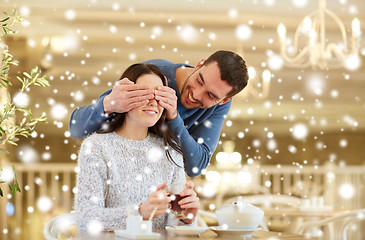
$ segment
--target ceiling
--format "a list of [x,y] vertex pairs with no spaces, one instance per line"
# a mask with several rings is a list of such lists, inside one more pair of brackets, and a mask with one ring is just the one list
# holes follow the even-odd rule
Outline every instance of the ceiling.
[[[357,71],[351,71],[343,68],[324,70],[290,68],[285,66],[278,70],[268,68],[268,55],[279,53],[279,43],[276,29],[279,23],[284,23],[287,28],[287,36],[292,37],[297,26],[304,16],[317,8],[318,2],[311,0],[304,1],[284,0],[224,0],[212,0],[208,1],[187,0],[183,1],[155,0],[115,1],[103,0],[77,1],[1,0],[0,5],[1,10],[12,9],[14,2],[20,13],[25,14],[25,24],[14,27],[20,32],[6,40],[15,56],[25,63],[23,68],[28,70],[35,65],[41,66],[51,80],[51,89],[34,90],[32,98],[33,103],[41,103],[41,107],[34,111],[46,111],[54,123],[63,122],[63,127],[48,129],[56,134],[67,130],[69,116],[75,107],[89,103],[112,85],[126,67],[133,63],[154,58],[161,58],[176,62],[185,62],[193,65],[220,48],[235,51],[243,56],[249,65],[254,67],[259,74],[265,69],[270,69],[272,76],[268,97],[258,99],[251,94],[252,89],[248,88],[236,97],[228,119],[242,131],[249,129],[252,133],[259,133],[268,128],[278,134],[289,134],[291,128],[295,123],[302,122],[308,126],[309,131],[317,133],[321,131],[339,132],[347,129],[357,132],[365,132],[365,67],[363,63]],[[362,27],[365,26],[365,0],[336,0],[327,2],[327,7],[342,19],[350,36],[351,22],[354,17],[359,18]],[[51,107],[54,102],[64,104],[68,112],[63,120],[52,119]],[[236,27],[242,24],[249,25],[252,31],[251,37],[245,40],[240,40],[235,36]],[[327,23],[328,36],[337,36],[338,30],[333,23]],[[224,127],[225,134],[236,134],[238,129],[228,125]],[[364,37],[361,41],[362,61],[364,62],[365,44]],[[322,85],[317,87],[311,81],[319,78]],[[303,8],[295,5],[304,3]]]

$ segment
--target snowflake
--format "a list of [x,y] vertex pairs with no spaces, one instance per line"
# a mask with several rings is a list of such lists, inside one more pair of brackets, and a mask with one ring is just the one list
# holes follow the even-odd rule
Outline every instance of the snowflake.
[[299,124],[294,125],[291,132],[292,132],[292,136],[296,139],[298,140],[302,140],[306,138],[308,134],[308,129],[306,125],[302,123],[297,123]]
[[148,150],[147,157],[149,161],[154,162],[158,162],[163,155],[164,154],[163,151],[157,148],[152,148]]
[[29,99],[30,100],[28,95],[27,94],[22,92],[17,92],[19,93],[16,93],[13,99],[13,101],[16,107],[23,108],[27,107],[29,103]]
[[41,197],[37,200],[37,208],[42,212],[48,212],[52,207],[52,201],[49,197],[45,196]]
[[0,181],[3,182],[10,182],[14,179],[15,175],[14,177],[14,172],[12,168],[10,167],[5,167],[1,170],[0,175]]
[[102,223],[96,220],[91,220],[88,224],[87,226],[88,232],[91,235],[97,235],[103,230],[103,226]]

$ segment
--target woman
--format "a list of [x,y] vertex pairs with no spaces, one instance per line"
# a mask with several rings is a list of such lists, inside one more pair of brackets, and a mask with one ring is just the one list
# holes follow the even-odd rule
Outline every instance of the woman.
[[[167,195],[166,186],[173,183],[186,182],[183,164],[182,152],[177,140],[165,124],[166,112],[154,98],[149,100],[147,105],[133,109],[128,112],[115,115],[110,122],[104,126],[102,131],[86,138],[81,146],[78,161],[79,171],[77,181],[76,208],[77,216],[77,225],[80,232],[92,231],[96,222],[102,230],[110,231],[116,229],[125,229],[127,212],[131,205],[137,206],[138,212],[146,221],[153,213],[153,229],[163,228],[167,225],[193,224],[199,205],[199,201],[193,189],[194,185],[191,181],[186,184],[187,188],[182,192],[181,196],[186,196],[179,203],[189,216],[189,218],[180,220],[173,217],[172,213],[166,213],[171,200]],[[127,78],[136,84],[147,85],[154,89],[166,84],[164,76],[156,66],[148,64],[135,64],[126,69],[120,79]]]

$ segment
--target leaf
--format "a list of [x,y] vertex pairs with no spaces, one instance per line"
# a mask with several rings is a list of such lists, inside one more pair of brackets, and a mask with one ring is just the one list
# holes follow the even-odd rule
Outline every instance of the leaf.
[[20,133],[20,135],[26,138],[27,138],[31,135],[27,132],[25,133]]
[[18,76],[17,77],[17,78],[23,85],[24,83],[23,79]]
[[20,192],[20,189],[18,185],[17,180],[14,184],[14,186],[11,186],[9,183],[8,185],[11,192],[11,194],[14,198],[16,193],[16,192]]
[[38,82],[38,84],[43,87],[47,86],[51,86],[50,85],[48,81],[48,80],[41,78],[43,79],[39,79]]
[[38,66],[35,66],[31,71],[32,74],[36,73],[37,71],[38,73]]
[[11,18],[9,17],[7,17],[2,20],[0,20],[0,22],[5,22]]
[[16,178],[16,174],[15,167],[12,163],[12,169],[14,173],[14,177]]
[[40,73],[36,73],[34,77],[32,78],[37,79],[38,79],[38,77]]
[[32,122],[28,123],[28,126],[32,126],[37,124],[37,121]]
[[14,114],[8,114],[8,113],[4,116],[4,120],[11,118],[15,117],[14,116]]
[[18,144],[12,141],[8,140],[8,143],[14,145],[14,146],[18,146]]
[[21,190],[17,181],[16,179],[15,185],[14,185],[16,189],[20,194],[21,192]]
[[6,149],[2,148],[0,148],[0,151],[4,152],[5,154],[9,154],[9,153]]
[[23,72],[23,76],[24,75],[29,78],[33,78],[26,72]]
[[13,188],[9,183],[8,186],[12,195],[13,195]]

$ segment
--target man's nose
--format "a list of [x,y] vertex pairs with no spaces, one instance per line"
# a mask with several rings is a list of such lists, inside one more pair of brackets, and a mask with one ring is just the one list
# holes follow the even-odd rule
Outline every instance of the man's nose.
[[196,89],[192,92],[192,96],[194,100],[197,100],[201,102],[203,98],[204,90],[201,88],[194,88]]

